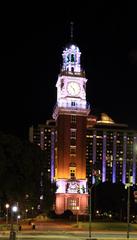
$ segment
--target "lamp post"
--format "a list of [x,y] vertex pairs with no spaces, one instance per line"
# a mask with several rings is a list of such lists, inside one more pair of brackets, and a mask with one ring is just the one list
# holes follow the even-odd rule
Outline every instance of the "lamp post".
[[127,190],[128,192],[127,205],[127,239],[129,239],[129,235],[130,225],[130,185],[129,185]]
[[77,221],[77,227],[79,224],[79,206],[78,205],[76,209],[77,209],[76,217]]
[[11,211],[11,224],[10,237],[9,239],[11,240],[15,240],[16,238],[16,232],[14,230],[13,224],[14,212],[15,214],[18,210],[18,208],[15,204],[15,206],[12,206]]
[[28,218],[28,209],[25,209],[26,214],[26,218]]
[[92,185],[89,189],[89,239],[91,239],[91,193]]
[[95,170],[95,172],[94,172],[94,168],[93,170],[94,174],[93,175],[95,179],[95,180],[94,184],[90,185],[89,188],[89,236],[88,240],[91,240],[91,228],[92,214],[92,201],[91,203],[92,199],[91,198],[92,188],[95,187],[100,183],[101,179],[101,171],[98,169]]
[[9,206],[8,202],[5,206],[6,208],[6,224],[8,227],[8,213],[10,204]]
[[89,187],[89,211],[88,209],[89,213],[89,235],[87,239],[85,240],[91,240],[91,228],[92,214],[92,210],[91,197],[92,187],[93,189],[94,183],[93,185]]
[[32,219],[34,216],[34,207],[33,206],[31,207],[32,213]]
[[18,225],[20,218],[21,220],[21,216],[19,215],[17,215],[17,223]]
[[133,185],[131,179],[130,173],[130,169],[129,167],[128,180],[128,184],[126,184],[127,190],[127,239],[129,239],[130,225],[130,187]]
[[19,229],[19,225],[20,227],[19,221],[21,218],[21,216],[19,215],[17,215],[17,232]]

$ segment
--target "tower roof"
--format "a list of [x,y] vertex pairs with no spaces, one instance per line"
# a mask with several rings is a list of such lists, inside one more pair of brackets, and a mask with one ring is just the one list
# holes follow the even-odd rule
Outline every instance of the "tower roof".
[[70,40],[63,49],[62,55],[63,59],[63,62],[61,70],[61,74],[70,75],[75,75],[83,77],[84,76],[85,78],[85,72],[82,70],[80,61],[81,55],[81,53],[79,48],[75,42],[73,40],[73,22],[71,22],[71,31]]
[[69,50],[74,50],[72,51],[76,50],[80,52],[80,50],[76,43],[72,42],[70,42],[67,44],[66,45],[64,48],[65,51],[71,49]]

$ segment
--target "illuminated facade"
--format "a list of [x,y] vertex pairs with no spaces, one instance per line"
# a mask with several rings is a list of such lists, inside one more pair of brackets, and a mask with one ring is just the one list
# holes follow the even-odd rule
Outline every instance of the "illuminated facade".
[[[117,124],[105,114],[102,113],[101,120],[97,121],[93,116],[87,116],[86,137],[86,178],[94,184],[94,177],[93,170],[99,170],[102,183],[103,182],[108,181],[114,183],[120,182],[124,184],[128,183],[128,176],[129,162],[131,162],[131,171],[132,181],[135,185],[137,181],[137,170],[136,163],[137,161],[136,156],[137,148],[136,150],[137,142],[137,131],[133,130],[129,130],[127,124]],[[56,124],[54,120],[50,120],[45,124],[40,124],[36,127],[34,126],[30,128],[30,141],[36,144],[41,147],[41,149],[47,151],[48,160],[48,164],[47,173],[49,174],[49,178],[54,179],[54,173],[55,169],[54,166],[54,162],[56,150],[55,146],[56,134]]]
[[45,170],[43,169],[44,172],[53,183],[54,179],[54,175],[55,175],[54,169],[55,149],[55,142],[56,126],[56,122],[53,120],[46,120],[48,121],[44,124],[38,124],[36,127],[35,125],[29,128],[29,141],[37,145],[43,150],[46,152],[45,166]]
[[136,169],[137,155],[137,149],[135,149],[137,145],[137,131],[129,130],[127,125],[123,124],[117,124],[105,114],[102,114],[101,119],[93,126],[87,126],[87,155],[86,153],[87,159],[87,178],[94,183],[94,177],[93,170],[97,170],[100,171],[101,177],[102,182],[108,181],[113,183],[120,182],[124,184],[128,183],[128,179],[129,163],[131,171],[130,174],[132,177],[132,183],[136,185],[137,167]]
[[62,55],[63,57],[63,62],[62,69],[60,73],[56,84],[57,90],[57,102],[53,113],[53,117],[56,121],[57,137],[56,145],[55,172],[55,178],[57,186],[56,197],[55,210],[57,214],[61,214],[68,209],[72,210],[74,214],[79,210],[79,214],[86,214],[87,209],[88,205],[88,195],[86,173],[86,127],[87,117],[90,111],[90,107],[87,103],[86,98],[86,84],[87,80],[84,73],[81,69],[80,60],[81,53],[78,47],[73,44],[69,44],[64,50]]
[[46,151],[47,153],[46,173],[52,181],[56,181],[57,188],[56,195],[55,210],[58,215],[68,209],[72,210],[75,215],[77,211],[81,214],[86,214],[88,206],[88,193],[87,182],[95,183],[95,171],[99,174],[102,182],[108,181],[114,183],[120,182],[124,184],[128,183],[128,178],[129,164],[130,164],[132,180],[133,184],[136,184],[137,176],[137,169],[136,165],[137,159],[137,149],[135,149],[137,145],[137,131],[129,130],[127,125],[114,123],[112,119],[105,114],[102,114],[100,121],[90,115],[90,107],[86,99],[86,86],[87,80],[84,71],[82,71],[80,61],[81,53],[78,47],[74,44],[69,44],[64,50],[62,55],[63,59],[62,69],[58,77],[56,85],[57,89],[57,101],[53,113],[53,120],[48,120],[45,124],[41,124],[31,127],[29,137],[30,141],[38,145],[41,149]]

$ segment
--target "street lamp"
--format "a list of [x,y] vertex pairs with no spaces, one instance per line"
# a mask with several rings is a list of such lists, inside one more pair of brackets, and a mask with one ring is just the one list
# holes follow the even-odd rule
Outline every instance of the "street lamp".
[[15,204],[13,207],[12,205],[11,212],[11,225],[10,236],[10,240],[15,240],[16,238],[16,234],[14,230],[13,224],[13,220],[14,214],[15,213],[18,211],[18,208]]
[[17,225],[18,223],[21,218],[21,216],[19,215],[17,215]]
[[133,184],[132,183],[131,177],[132,178],[130,175],[130,168],[129,166],[128,179],[128,183],[126,184],[127,192],[127,239],[129,239],[130,225],[130,188]]
[[86,240],[91,240],[91,228],[92,214],[92,208],[91,199],[91,195],[92,189],[95,184],[93,184],[93,185],[89,187],[89,238]]
[[25,209],[26,214],[26,218],[28,218],[28,209]]
[[89,188],[89,239],[91,239],[91,192],[93,185]]
[[9,206],[8,202],[5,206],[6,208],[6,224],[8,227],[8,212],[10,204]]
[[20,227],[19,221],[21,218],[21,216],[19,215],[17,215],[17,230],[19,230],[19,225]]
[[77,211],[77,215],[76,213],[77,221],[77,227],[79,223],[79,206],[76,207]]
[[130,184],[128,187],[128,191],[127,189],[128,193],[127,206],[127,239],[129,239],[129,235],[130,225]]
[[101,171],[98,169],[95,170],[93,169],[94,174],[93,175],[95,179],[95,180],[94,184],[90,185],[89,188],[89,236],[88,240],[91,240],[91,228],[92,214],[92,201],[91,203],[92,199],[91,198],[92,188],[95,187],[100,183],[101,179]]

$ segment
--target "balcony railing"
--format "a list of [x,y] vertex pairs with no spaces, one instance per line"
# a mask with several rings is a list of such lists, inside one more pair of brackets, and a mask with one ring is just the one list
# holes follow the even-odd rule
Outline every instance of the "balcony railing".
[[79,106],[81,105],[77,106],[66,106],[62,105],[62,106],[57,104],[54,106],[53,111],[53,118],[56,119],[58,115],[59,112],[67,113],[68,112],[76,112],[74,111],[78,112],[77,111],[81,114],[85,114],[83,115],[87,114],[85,115],[89,114],[90,110],[90,104],[88,103],[87,102],[86,106]]
[[85,71],[75,72],[76,71],[71,71],[61,70],[60,74],[62,75],[69,76],[81,77],[85,77]]
[[60,108],[66,110],[64,109],[69,110],[90,110],[90,104],[88,103],[84,106],[80,105],[76,106],[66,105],[68,104],[64,105],[65,104],[60,105],[57,103],[56,103],[53,109],[53,113],[54,112],[56,108]]

